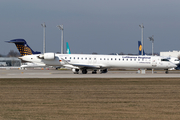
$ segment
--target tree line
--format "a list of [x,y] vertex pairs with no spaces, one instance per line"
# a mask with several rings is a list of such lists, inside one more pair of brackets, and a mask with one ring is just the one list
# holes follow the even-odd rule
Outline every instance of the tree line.
[[11,51],[6,55],[4,55],[0,54],[0,57],[20,57],[21,56],[20,53],[13,50],[9,50]]

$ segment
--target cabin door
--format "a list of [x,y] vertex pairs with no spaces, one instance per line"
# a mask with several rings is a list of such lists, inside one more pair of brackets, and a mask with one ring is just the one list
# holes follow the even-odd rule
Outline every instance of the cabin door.
[[157,65],[157,60],[152,58],[152,67],[156,67]]

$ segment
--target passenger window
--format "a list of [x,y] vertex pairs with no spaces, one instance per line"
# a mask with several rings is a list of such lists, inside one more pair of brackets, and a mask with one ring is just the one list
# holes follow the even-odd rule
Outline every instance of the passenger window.
[[87,58],[84,59],[87,60]]
[[120,58],[119,61],[121,60]]
[[91,60],[91,58],[88,59]]
[[71,57],[70,58],[71,60]]
[[82,58],[81,58],[82,60],[84,59]]
[[170,61],[167,59],[161,59],[161,61]]
[[76,58],[79,59],[79,58],[80,57]]
[[67,59],[67,57],[64,58]]
[[75,60],[75,57],[74,58]]
[[106,58],[103,59],[106,60]]
[[113,60],[113,58],[110,59]]

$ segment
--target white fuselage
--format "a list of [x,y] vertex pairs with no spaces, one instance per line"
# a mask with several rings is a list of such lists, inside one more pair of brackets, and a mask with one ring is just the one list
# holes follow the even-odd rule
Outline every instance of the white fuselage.
[[36,67],[45,67],[46,65],[45,64],[41,64],[37,63],[25,62],[27,63],[22,63],[20,67],[23,68]]
[[112,68],[141,68],[146,69],[150,68],[155,69],[153,68],[160,69],[166,69],[176,67],[176,65],[166,60],[159,56],[138,56],[120,55],[99,55],[81,54],[55,54],[54,59],[39,59],[41,58],[37,57],[41,55],[39,54],[35,55],[29,55],[21,57],[19,58],[22,59],[22,60],[34,63],[45,64],[48,66],[68,66],[71,68],[80,68],[78,69],[84,68],[89,69],[89,68],[93,69]]

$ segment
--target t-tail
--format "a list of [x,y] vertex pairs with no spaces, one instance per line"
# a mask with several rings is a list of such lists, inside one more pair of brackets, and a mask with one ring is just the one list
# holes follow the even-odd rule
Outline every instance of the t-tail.
[[66,42],[66,50],[67,54],[71,54],[68,42]]
[[27,42],[23,39],[15,39],[8,41],[4,41],[10,43],[14,43],[19,51],[21,55],[22,56],[36,54],[41,54],[41,52],[35,51],[35,52],[28,46]]
[[[138,41],[138,47],[139,55],[142,55],[142,52],[141,54],[142,50],[142,46],[141,41]],[[145,55],[144,49],[143,51],[143,55]]]

